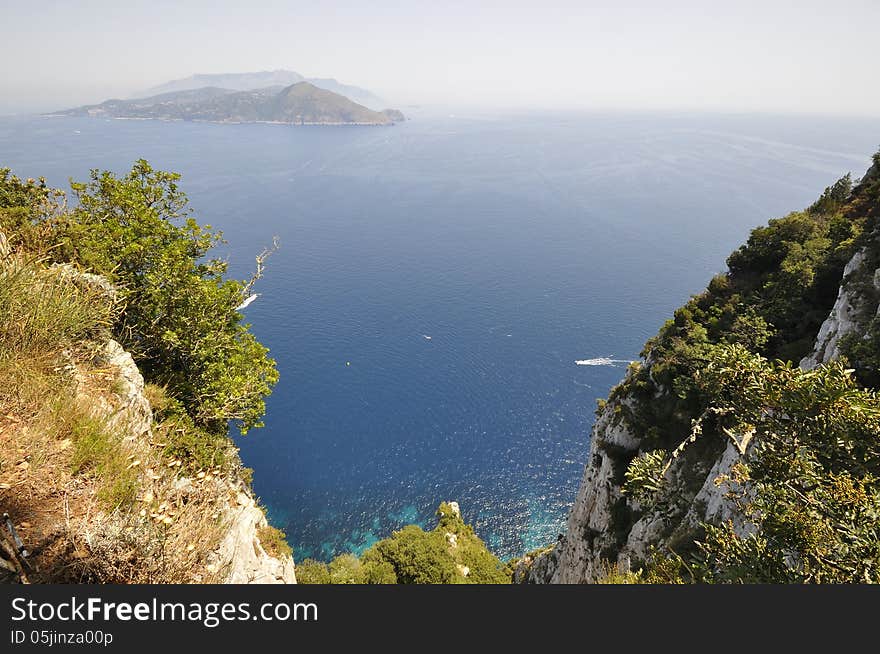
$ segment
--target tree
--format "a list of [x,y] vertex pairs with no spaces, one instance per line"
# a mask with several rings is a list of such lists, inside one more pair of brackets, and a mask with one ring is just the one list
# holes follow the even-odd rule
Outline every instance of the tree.
[[[153,170],[145,160],[138,160],[128,174],[118,178],[110,172],[93,170],[88,183],[71,183],[79,205],[54,223],[54,237],[59,246],[51,256],[105,275],[121,289],[124,308],[113,330],[117,338],[134,354],[147,380],[164,386],[181,401],[197,425],[215,433],[225,433],[231,420],[244,432],[261,424],[265,399],[279,376],[267,349],[256,340],[237,309],[251,283],[226,278],[226,262],[208,256],[212,248],[221,241],[221,234],[193,219],[186,196],[178,187],[179,174]],[[258,258],[258,276],[262,261]]]
[[296,563],[295,572],[298,584],[327,584],[331,583],[331,576],[327,564],[308,558]]
[[727,415],[729,434],[752,434],[756,445],[749,457],[732,472],[742,491],[734,496],[742,514],[759,526],[756,533],[744,536],[736,533],[730,525],[710,526],[703,546],[706,570],[712,579],[754,582],[880,582],[880,401],[875,391],[859,388],[850,370],[836,362],[807,371],[782,362],[772,363],[737,348],[723,350],[702,376],[701,383],[716,389],[714,404]]
[[820,198],[809,207],[808,212],[818,214],[832,214],[838,211],[845,203],[848,199],[852,190],[852,180],[849,172],[841,178],[831,186],[826,188]]
[[342,554],[334,559],[329,565],[329,575],[331,584],[358,584],[363,583],[363,571],[361,562],[354,554]]
[[393,568],[399,583],[408,584],[442,584],[455,583],[460,577],[442,535],[437,532],[426,532],[416,525],[409,525],[394,533],[391,538],[380,541],[364,554],[364,560],[389,563]]
[[[875,391],[859,388],[850,371],[837,362],[804,371],[784,361],[771,362],[736,345],[718,347],[706,368],[697,375],[697,382],[709,399],[709,409],[695,422],[691,437],[672,453],[672,457],[703,434],[703,424],[711,420],[716,432],[733,441],[743,454],[751,450],[730,472],[731,498],[750,529],[735,529],[732,524],[705,525],[706,535],[699,544],[702,553],[692,570],[698,580],[756,583],[807,582],[880,582],[880,399]],[[635,459],[627,472],[626,492],[646,505],[661,503],[667,489],[664,478],[669,459],[654,451]]]

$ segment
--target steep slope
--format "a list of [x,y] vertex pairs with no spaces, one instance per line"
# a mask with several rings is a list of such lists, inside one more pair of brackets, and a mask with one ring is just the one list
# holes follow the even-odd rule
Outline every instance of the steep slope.
[[319,88],[327,90],[343,96],[356,103],[364,106],[370,109],[378,111],[388,106],[386,102],[368,90],[357,86],[340,83],[335,78],[307,78],[304,80]]
[[[261,274],[265,253],[257,257],[258,269],[251,281],[228,279],[224,262],[206,256],[219,237],[193,219],[173,174],[154,170],[141,159],[125,177],[93,170],[89,183],[71,183],[77,203],[72,209],[63,190],[49,188],[43,179],[20,179],[0,167],[0,506],[13,526],[0,530],[0,568],[39,582],[193,583],[210,582],[295,582],[293,560],[282,533],[268,524],[251,491],[249,477],[227,432],[232,424],[243,434],[261,424],[265,400],[278,378],[274,363],[236,309]],[[16,554],[18,538],[29,554]]]
[[[168,448],[169,430],[157,423],[148,395],[161,399],[161,391],[147,386],[131,355],[109,336],[103,321],[118,301],[117,291],[103,277],[80,272],[68,265],[44,267],[13,251],[0,233],[0,293],[5,303],[0,315],[0,428],[0,508],[8,515],[28,555],[20,558],[30,583],[86,582],[141,583],[296,583],[293,560],[289,554],[266,552],[273,535],[246,481],[234,447],[228,444],[228,465],[200,470],[184,463]],[[55,331],[47,322],[62,323],[59,312],[75,313],[82,329]],[[34,347],[35,328],[30,326],[47,324],[44,335]]]
[[391,118],[385,114],[373,111],[333,92],[321,89],[307,82],[300,82],[282,90],[271,100],[268,110],[272,120],[297,124],[392,124]]
[[[754,231],[748,243],[729,258],[730,272],[713,280],[706,291],[683,307],[645,347],[641,364],[635,364],[598,410],[584,475],[564,533],[552,548],[522,559],[513,580],[522,583],[588,583],[641,567],[657,551],[685,555],[694,551],[706,525],[730,524],[734,533],[744,537],[758,528],[732,501],[731,491],[740,492],[733,469],[748,456],[754,442],[738,441],[706,417],[708,399],[696,381],[703,373],[714,347],[732,343],[767,357],[790,361],[807,370],[845,354],[863,384],[877,387],[880,348],[880,152],[873,165],[851,193],[848,176],[827,190],[814,205]],[[641,503],[624,489],[632,461],[660,452],[668,463],[663,473],[667,502],[660,508]]]

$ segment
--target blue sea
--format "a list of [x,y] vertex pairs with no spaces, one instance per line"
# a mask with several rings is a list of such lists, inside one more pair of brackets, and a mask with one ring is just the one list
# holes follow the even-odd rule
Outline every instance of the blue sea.
[[[604,397],[673,309],[701,290],[753,227],[807,204],[845,172],[862,175],[880,140],[880,120],[813,117],[570,113],[504,114],[457,112],[454,116],[411,109],[412,121],[389,128],[206,124],[40,117],[0,119],[0,163],[21,176],[45,176],[54,186],[85,178],[92,167],[124,172],[141,156],[160,169],[177,171],[198,218],[224,231],[231,272],[249,276],[255,255],[277,235],[281,249],[270,258],[255,301],[244,312],[276,360],[282,377],[267,405],[266,426],[237,439],[245,465],[254,469],[254,487],[275,524],[286,530],[298,560],[360,550],[408,523],[432,527],[436,506],[445,499],[460,502],[464,516],[495,552],[506,559],[555,540],[563,529],[587,456],[596,400]],[[576,365],[576,360],[612,359],[604,365]]]

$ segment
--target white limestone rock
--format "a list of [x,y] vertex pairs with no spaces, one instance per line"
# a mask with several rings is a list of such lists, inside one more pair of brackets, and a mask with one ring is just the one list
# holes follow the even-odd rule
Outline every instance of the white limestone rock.
[[865,249],[857,252],[845,266],[843,274],[843,282],[840,287],[836,300],[827,319],[823,323],[818,334],[813,352],[801,360],[800,367],[804,369],[810,369],[820,364],[836,359],[839,355],[839,343],[844,336],[860,330],[862,326],[858,323],[859,309],[859,302],[848,287],[846,283],[847,278],[861,266],[865,259]]
[[224,572],[225,583],[234,584],[291,584],[296,583],[294,560],[290,556],[274,557],[267,553],[259,540],[258,530],[268,525],[264,514],[249,493],[243,489],[237,494],[235,502],[230,502],[227,508],[226,515],[229,525],[219,548],[215,565]]

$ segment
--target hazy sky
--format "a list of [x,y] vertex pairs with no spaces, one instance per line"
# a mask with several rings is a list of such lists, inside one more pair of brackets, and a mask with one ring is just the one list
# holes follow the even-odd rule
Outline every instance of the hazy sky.
[[286,68],[311,76],[327,76],[367,88],[401,106],[412,102],[516,107],[690,109],[880,115],[880,86],[876,78],[876,51],[880,21],[880,0],[650,0],[501,2],[442,0],[279,1],[53,0],[0,0],[0,112],[47,110],[127,95],[167,80],[202,72],[234,72]]

